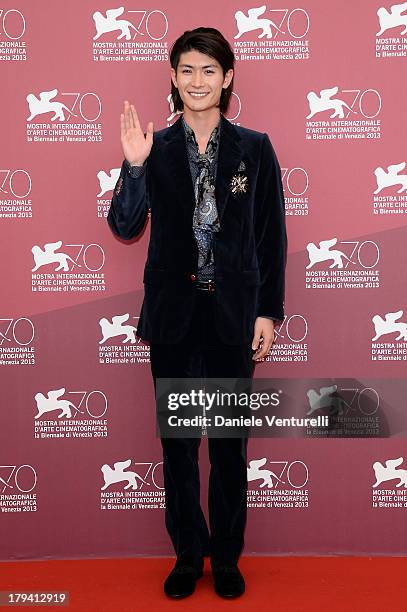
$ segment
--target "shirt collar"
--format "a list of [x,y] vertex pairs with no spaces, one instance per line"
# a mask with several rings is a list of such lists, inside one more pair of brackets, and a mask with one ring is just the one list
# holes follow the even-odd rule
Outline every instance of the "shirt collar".
[[[199,152],[199,147],[193,130],[186,121],[182,113],[181,120],[184,129],[187,140],[192,141],[195,145]],[[220,135],[221,131],[221,116],[218,123],[212,131],[209,139],[208,143],[217,140]]]

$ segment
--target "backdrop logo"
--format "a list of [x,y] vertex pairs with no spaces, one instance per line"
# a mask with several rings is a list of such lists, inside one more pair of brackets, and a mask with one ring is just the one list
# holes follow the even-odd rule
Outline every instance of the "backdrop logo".
[[37,473],[34,467],[30,465],[25,464],[23,465],[0,465],[0,512],[16,512],[37,511],[37,494],[36,490],[37,480]]
[[165,508],[165,496],[163,483],[162,462],[144,462],[134,463],[134,468],[129,470],[132,460],[114,462],[113,467],[105,463],[101,468],[103,480],[100,502],[102,510],[152,510]]
[[[103,142],[102,124],[97,122],[103,109],[99,95],[93,92],[63,92],[59,93],[57,88],[47,91],[41,91],[38,95],[31,92],[26,96],[28,107],[28,113],[26,129],[28,142]],[[76,117],[77,122],[71,122],[71,117]]]
[[174,103],[171,92],[167,97],[166,99],[169,107],[169,115],[168,115],[166,120],[167,122],[167,126],[170,126],[174,120],[178,117],[178,115],[182,114],[182,111],[175,111],[175,107]]
[[303,363],[308,361],[308,343],[306,340],[308,333],[308,324],[306,318],[299,314],[293,314],[289,315],[285,315],[283,322],[275,327],[275,342],[272,347],[270,354],[265,359],[264,361],[277,362]]
[[306,414],[310,415],[319,410],[329,410],[329,412],[342,416],[349,416],[352,412],[366,416],[371,416],[377,414],[380,402],[379,395],[376,390],[371,387],[355,388],[343,387],[333,383],[332,385],[320,387],[318,390],[314,389],[308,389],[307,394],[309,408]]
[[399,467],[404,461],[403,457],[400,458],[386,461],[384,466],[379,462],[375,462],[373,465],[376,481],[372,486],[375,488],[385,482],[396,480],[400,481],[395,485],[398,487],[402,487],[407,488],[407,470]]
[[[380,461],[373,462],[373,469],[375,481],[372,487],[372,508],[407,508],[407,469],[399,467],[403,464],[404,458],[400,456],[399,458],[386,460],[384,466]],[[386,489],[379,489],[383,483],[386,483]]]
[[[379,270],[375,268],[380,258],[379,247],[376,242],[369,240],[361,241],[339,241],[335,238],[320,241],[318,244],[311,242],[307,244],[306,249],[308,253],[308,262],[306,266],[305,283],[305,288],[328,289],[336,289],[341,288],[348,289],[359,288],[357,289],[376,288],[380,286]],[[339,248],[331,248],[337,244]]]
[[305,414],[310,415],[319,410],[326,410],[328,407],[330,411],[343,415],[343,403],[342,398],[334,395],[337,390],[337,385],[333,385],[326,387],[320,387],[318,390],[312,389],[307,390],[307,397],[309,405],[309,409]]
[[[250,460],[247,470],[247,477],[248,483],[257,483],[253,485],[248,484],[248,492],[247,499],[249,508],[305,508],[309,506],[309,491],[305,488],[309,479],[309,471],[307,466],[302,460],[286,461],[271,461],[266,457]],[[257,485],[257,489],[252,488]]]
[[241,113],[242,108],[242,104],[240,96],[233,90],[230,100],[230,105],[226,116],[229,121],[236,125],[241,125],[239,118]]
[[310,388],[306,393],[309,407],[306,416],[329,415],[329,428],[311,427],[307,428],[307,434],[316,437],[322,436],[327,437],[367,437],[378,436],[380,432],[380,421],[378,413],[380,404],[380,398],[378,392],[372,387],[355,388],[336,384],[322,386],[318,388]]
[[406,167],[406,162],[400,162],[402,163],[389,165],[385,168],[379,166],[374,171],[376,186],[374,193],[372,209],[374,214],[387,215],[407,214],[407,174],[402,172]]
[[[31,250],[34,262],[32,270],[32,292],[77,292],[106,291],[105,276],[102,271],[105,261],[105,254],[103,248],[97,244],[67,244],[62,247],[62,240],[52,243],[47,243],[42,247],[38,245],[34,245]],[[35,273],[44,267],[48,272]]]
[[[380,58],[403,57],[407,57],[407,38],[403,36],[407,31],[407,2],[395,4],[388,9],[384,7],[380,7],[377,11],[379,25],[379,29],[376,35],[376,57]],[[385,37],[381,36],[386,33]]]
[[27,117],[27,121],[30,121],[39,115],[53,113],[49,120],[53,121],[58,120],[62,122],[66,120],[68,116],[78,116],[70,110],[64,103],[53,99],[58,93],[58,89],[53,89],[55,90],[41,92],[37,98],[32,92],[26,97],[30,113],[29,117]]
[[[381,138],[381,121],[378,117],[382,107],[381,94],[375,89],[343,89],[339,92],[339,86],[323,89],[318,93],[314,91],[310,91],[306,94],[308,110],[305,133],[307,140],[373,139]],[[317,120],[313,119],[317,115]]]
[[26,28],[26,22],[23,13],[16,9],[11,9],[5,10],[0,8],[0,61],[26,61],[28,57],[27,52],[27,43],[23,38]]
[[130,324],[123,324],[129,320],[130,315],[128,313],[123,315],[114,316],[111,321],[105,318],[100,319],[99,323],[102,331],[102,338],[99,342],[99,344],[103,344],[109,339],[123,336],[122,343],[130,342],[131,344],[135,344],[137,342],[136,337],[136,327]]
[[295,167],[291,168],[281,168],[282,180],[285,198],[285,208],[286,216],[307,216],[309,212],[309,199],[307,194],[309,185],[309,179],[307,171],[300,167]]
[[[144,61],[165,61],[169,60],[167,35],[168,31],[168,20],[166,15],[162,10],[128,9],[124,17],[125,7],[110,9],[103,14],[99,11],[95,11],[92,15],[96,32],[93,38],[93,60],[103,62]],[[98,42],[102,38],[104,42]]]
[[[407,322],[403,319],[404,313],[403,309],[398,311],[386,313],[384,317],[380,314],[376,314],[372,316],[372,320],[374,331],[371,348],[371,357],[373,361],[407,361]],[[382,339],[383,338],[382,342],[377,342]]]
[[[45,394],[41,392],[37,392],[34,397],[36,410],[34,426],[34,438],[99,438],[108,436],[107,420],[103,418],[106,414],[108,409],[108,401],[106,396],[101,390],[83,391],[66,391],[65,386],[59,389],[50,390]],[[43,415],[48,415],[43,419]]]
[[266,5],[249,8],[246,12],[239,10],[235,12],[236,32],[234,36],[234,53],[237,60],[243,61],[274,60],[278,61],[287,60],[300,60],[309,59],[310,55],[309,41],[305,39],[310,27],[310,20],[307,11],[301,8],[289,9],[267,9]]
[[19,365],[35,365],[35,348],[34,343],[35,331],[33,322],[29,319],[25,317],[20,317],[16,319],[10,318],[0,318],[0,366]]
[[20,169],[0,169],[0,219],[27,219],[32,217],[32,201],[30,197],[32,187],[32,183],[30,175],[26,170]]
[[372,319],[375,330],[375,335],[372,340],[374,341],[384,335],[395,333],[397,334],[396,340],[402,339],[407,341],[407,323],[398,320],[403,316],[403,311],[401,310],[394,313],[387,313],[383,319],[380,315],[375,315]]
[[111,202],[111,195],[109,199],[102,198],[107,193],[112,192],[120,176],[121,168],[111,168],[108,172],[104,170],[99,170],[96,176],[98,181],[99,192],[96,196],[97,200],[96,209],[98,218],[106,218],[108,214]]
[[[121,315],[115,315],[110,319],[103,317],[99,321],[101,336],[99,340],[99,363],[111,365],[126,365],[138,363],[142,364],[149,363],[149,346],[140,344],[140,339],[136,336],[137,329],[136,325],[131,323],[129,312]],[[139,317],[133,316],[134,323],[138,322]],[[114,339],[114,343],[108,342]]]
[[116,40],[120,40],[123,36],[127,40],[131,40],[132,37],[130,33],[130,29],[134,30],[136,34],[140,32],[131,22],[125,19],[118,19],[119,16],[123,14],[125,9],[122,7],[118,9],[111,9],[106,11],[105,17],[101,12],[97,11],[93,13],[93,18],[95,25],[96,33],[92,40],[97,40],[101,35],[112,32],[117,32]]

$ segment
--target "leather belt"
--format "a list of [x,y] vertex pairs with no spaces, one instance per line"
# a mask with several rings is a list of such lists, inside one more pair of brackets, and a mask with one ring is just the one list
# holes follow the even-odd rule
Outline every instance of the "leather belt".
[[211,280],[206,281],[200,280],[196,280],[195,283],[196,288],[198,289],[207,291],[212,292],[215,290],[215,285],[214,280],[209,279]]

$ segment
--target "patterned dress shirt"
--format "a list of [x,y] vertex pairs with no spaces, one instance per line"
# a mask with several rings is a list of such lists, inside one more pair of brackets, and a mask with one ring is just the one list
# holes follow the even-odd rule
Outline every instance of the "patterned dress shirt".
[[193,230],[198,249],[198,259],[197,280],[214,280],[213,234],[220,229],[215,196],[215,182],[220,135],[220,121],[212,131],[206,147],[205,153],[200,153],[193,129],[186,123],[183,114],[181,119],[184,129],[186,140],[187,151],[192,180],[194,185],[195,205],[193,220]]

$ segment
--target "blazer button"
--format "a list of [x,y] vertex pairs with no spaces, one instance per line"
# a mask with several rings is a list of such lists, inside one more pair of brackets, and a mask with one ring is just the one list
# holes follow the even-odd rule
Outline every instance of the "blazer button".
[[196,276],[195,274],[191,274],[190,277],[190,279],[194,281],[196,280]]

